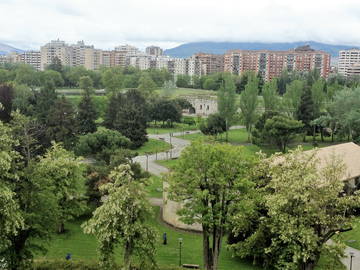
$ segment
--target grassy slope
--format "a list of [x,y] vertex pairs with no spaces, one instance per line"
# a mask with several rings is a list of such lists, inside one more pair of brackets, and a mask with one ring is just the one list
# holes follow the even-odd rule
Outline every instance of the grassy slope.
[[154,139],[149,139],[144,145],[134,151],[138,153],[138,155],[143,155],[146,153],[151,154],[157,152],[162,152],[167,151],[171,148],[170,144],[167,143],[163,141]]
[[[202,253],[201,249],[202,245],[202,239],[200,234],[177,231],[165,225],[158,220],[158,218],[153,218],[148,222],[155,227],[159,233],[157,245],[157,260],[159,265],[166,266],[177,266],[179,258],[179,249],[178,238],[183,238],[182,259],[182,263],[189,263],[202,264]],[[93,236],[83,234],[80,225],[83,221],[80,220],[67,224],[66,228],[70,231],[63,235],[56,235],[49,245],[49,252],[44,256],[38,256],[37,259],[60,259],[65,257],[67,253],[71,253],[73,257],[73,260],[95,260],[99,257],[96,250],[97,246],[97,241]],[[224,247],[220,260],[220,270],[239,269],[247,270],[260,269],[248,263],[231,257],[231,254]],[[162,233],[167,232],[168,242],[167,246],[162,245]],[[115,252],[117,260],[120,264],[122,260],[121,251],[119,248]],[[159,217],[159,207],[155,208],[156,217]]]

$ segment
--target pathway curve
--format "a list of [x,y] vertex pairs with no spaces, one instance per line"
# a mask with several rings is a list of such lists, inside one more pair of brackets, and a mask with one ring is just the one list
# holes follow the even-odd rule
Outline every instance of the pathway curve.
[[[172,149],[168,151],[155,154],[148,155],[148,156],[144,155],[138,156],[132,160],[139,163],[143,169],[155,175],[159,176],[163,173],[170,171],[165,167],[156,163],[157,160],[166,160],[175,158],[179,157],[183,149],[191,143],[189,140],[178,138],[184,135],[184,132],[177,132],[171,134],[174,136],[170,136],[170,133],[162,134],[149,134],[147,138],[162,140],[172,145]],[[199,130],[195,130],[191,131],[185,131],[185,134],[192,134],[199,133]],[[229,129],[237,129],[244,128],[244,126],[234,126]]]
[[360,250],[347,246],[345,250],[345,253],[346,257],[342,259],[341,258],[342,263],[346,266],[346,269],[351,269],[350,267],[351,261],[351,253],[353,257],[352,259],[352,270],[356,270],[360,269]]

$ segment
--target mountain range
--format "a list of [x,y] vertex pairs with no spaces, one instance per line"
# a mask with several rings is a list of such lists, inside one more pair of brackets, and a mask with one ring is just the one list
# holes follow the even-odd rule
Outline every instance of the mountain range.
[[304,41],[302,42],[280,43],[281,42],[275,43],[247,42],[198,42],[186,43],[174,48],[165,50],[164,54],[174,57],[184,58],[189,57],[194,54],[200,52],[216,54],[224,54],[228,50],[238,49],[249,50],[286,50],[293,49],[300,46],[307,45],[316,50],[321,50],[329,53],[333,57],[338,57],[339,50],[348,49],[354,48],[354,46],[342,45],[335,45],[322,43],[311,41]]
[[16,52],[23,52],[23,50],[15,48],[11,46],[1,43],[0,44],[0,55],[9,54],[7,53]]

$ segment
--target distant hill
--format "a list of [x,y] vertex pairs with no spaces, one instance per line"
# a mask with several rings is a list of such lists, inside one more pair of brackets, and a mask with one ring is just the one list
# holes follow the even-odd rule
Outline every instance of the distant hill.
[[177,47],[171,49],[165,50],[164,54],[174,57],[186,58],[196,53],[201,52],[217,54],[224,54],[228,50],[236,49],[253,50],[284,50],[293,49],[299,46],[310,45],[313,49],[318,50],[322,50],[331,54],[332,57],[338,57],[339,50],[346,49],[350,49],[356,46],[334,45],[322,43],[311,41],[305,41],[303,42],[279,43],[270,43],[248,42],[196,42],[183,44]]
[[23,52],[23,50],[15,48],[11,46],[1,43],[0,44],[0,55],[9,54],[7,53],[16,52]]

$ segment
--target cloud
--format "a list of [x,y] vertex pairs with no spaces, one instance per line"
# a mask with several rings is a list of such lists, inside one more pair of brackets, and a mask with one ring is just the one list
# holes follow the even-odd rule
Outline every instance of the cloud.
[[311,40],[336,44],[347,44],[360,45],[360,32],[355,30],[360,27],[360,2],[356,0],[345,0],[341,1],[333,0],[304,0],[300,3],[286,0],[254,0],[250,1],[230,0],[125,0],[51,0],[1,0],[0,7],[2,14],[0,18],[0,40],[25,48],[36,48],[52,39],[60,38],[70,43],[74,43],[78,40],[82,40],[99,48],[109,49],[119,44],[128,43],[142,47],[153,44],[169,47],[185,42],[200,41],[253,41],[276,42]]

